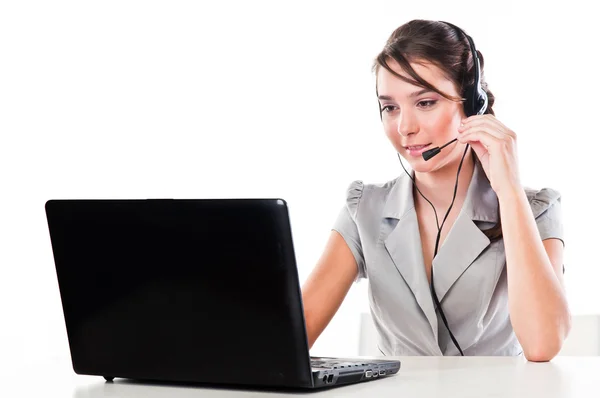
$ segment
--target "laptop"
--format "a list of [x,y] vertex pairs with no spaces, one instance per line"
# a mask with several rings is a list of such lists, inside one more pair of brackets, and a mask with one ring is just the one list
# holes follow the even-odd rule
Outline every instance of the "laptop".
[[310,357],[287,203],[281,199],[112,199],[108,200],[49,200],[45,206],[46,214],[73,368],[76,374],[101,376],[109,381],[118,378],[158,381],[310,389],[374,380],[396,374],[400,368],[399,360],[348,358]]

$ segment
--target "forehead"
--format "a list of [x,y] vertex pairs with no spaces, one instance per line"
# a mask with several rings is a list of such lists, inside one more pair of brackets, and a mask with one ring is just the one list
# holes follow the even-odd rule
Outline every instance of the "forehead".
[[[380,66],[377,75],[377,81],[378,91],[380,95],[388,95],[397,98],[401,98],[406,97],[413,92],[422,89],[422,87],[406,82],[393,74],[385,68]],[[457,95],[453,82],[445,77],[441,69],[429,62],[411,62],[410,65],[419,76],[446,94],[453,95]],[[388,59],[387,62],[390,68],[400,75],[410,80],[414,80],[407,72],[403,70],[397,62],[393,59]]]

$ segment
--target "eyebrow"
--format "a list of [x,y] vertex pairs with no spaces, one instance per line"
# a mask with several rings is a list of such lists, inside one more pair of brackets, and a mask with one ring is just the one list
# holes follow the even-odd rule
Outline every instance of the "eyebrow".
[[[431,90],[426,88],[412,93],[408,96],[411,98],[430,92],[434,92]],[[383,100],[392,100],[394,99],[390,96],[384,95],[380,95],[379,94],[378,99]]]

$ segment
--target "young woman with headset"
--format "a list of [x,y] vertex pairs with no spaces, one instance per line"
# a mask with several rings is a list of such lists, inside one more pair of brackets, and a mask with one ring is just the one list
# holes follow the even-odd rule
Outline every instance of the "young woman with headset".
[[[551,188],[531,189],[521,186],[519,175],[515,133],[493,115],[494,98],[483,78],[483,58],[468,35],[455,25],[440,21],[413,20],[395,29],[375,62],[376,90],[384,132],[397,152],[404,171],[398,178],[383,184],[365,184],[361,181],[353,181],[347,190],[346,202],[335,223],[323,254],[302,289],[308,339],[311,347],[337,311],[353,282],[367,277],[371,314],[377,333],[377,344],[382,355],[524,355],[529,361],[549,361],[558,353],[569,332],[571,319],[563,282],[563,234],[560,193]],[[412,172],[406,170],[402,158],[410,164]]]

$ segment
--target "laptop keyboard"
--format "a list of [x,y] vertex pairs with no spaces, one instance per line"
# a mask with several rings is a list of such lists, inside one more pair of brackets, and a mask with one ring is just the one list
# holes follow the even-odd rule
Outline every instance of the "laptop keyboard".
[[349,368],[369,365],[369,363],[358,362],[340,361],[332,359],[311,359],[311,368],[320,368],[327,369],[334,368],[332,369],[345,368]]

